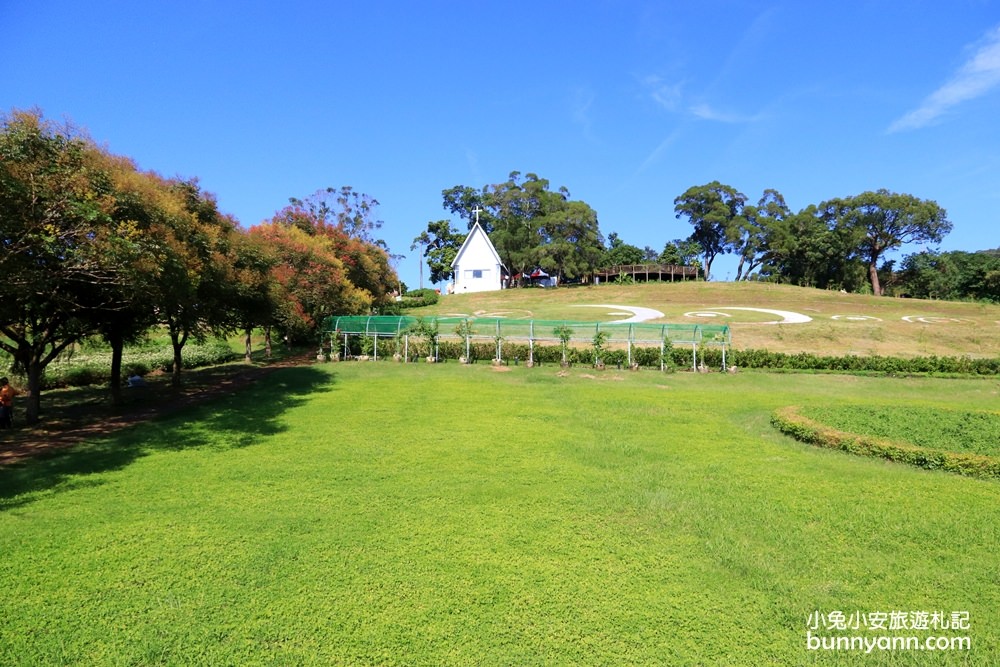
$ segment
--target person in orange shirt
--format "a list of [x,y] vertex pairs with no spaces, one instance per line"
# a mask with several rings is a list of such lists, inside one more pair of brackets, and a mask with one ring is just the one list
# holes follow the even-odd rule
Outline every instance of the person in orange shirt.
[[9,383],[8,378],[4,377],[0,379],[0,428],[12,428],[12,416],[13,398],[19,393]]

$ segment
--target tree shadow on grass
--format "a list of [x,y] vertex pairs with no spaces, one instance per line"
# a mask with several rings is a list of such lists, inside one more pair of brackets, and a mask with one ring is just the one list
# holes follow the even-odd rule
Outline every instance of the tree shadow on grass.
[[199,404],[174,411],[167,415],[139,422],[106,435],[37,457],[0,467],[0,512],[32,503],[44,492],[61,492],[102,483],[89,475],[122,469],[151,452],[201,448],[224,449],[251,446],[262,438],[287,430],[280,417],[288,410],[306,402],[311,394],[330,388],[335,378],[329,373],[309,366],[280,369],[244,388],[211,395]]

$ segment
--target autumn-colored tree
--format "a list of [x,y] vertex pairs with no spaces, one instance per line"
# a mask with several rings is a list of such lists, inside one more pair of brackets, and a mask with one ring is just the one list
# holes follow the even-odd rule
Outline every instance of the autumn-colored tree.
[[189,339],[202,340],[209,335],[220,335],[232,330],[231,291],[235,282],[232,248],[237,229],[236,221],[219,211],[214,196],[203,191],[195,180],[175,180],[169,181],[169,190],[178,206],[170,211],[160,232],[164,253],[155,302],[160,320],[167,328],[173,350],[172,383],[175,387],[180,385],[183,363],[182,350]]
[[274,314],[275,324],[293,339],[310,339],[325,317],[335,314],[355,314],[369,312],[372,304],[371,295],[365,290],[360,289],[349,280],[344,263],[337,257],[330,239],[324,235],[308,234],[300,226],[287,224],[283,221],[271,221],[251,228],[250,235],[267,246],[274,255],[275,261],[271,269],[278,308]]
[[0,302],[0,347],[9,353],[28,379],[27,423],[37,423],[40,411],[41,381],[44,368],[66,348],[94,330],[94,313],[123,308],[115,295],[128,281],[122,265],[136,258],[136,231],[132,221],[115,216],[114,184],[103,155],[85,135],[69,126],[59,126],[47,121],[36,111],[16,111],[0,119],[0,273],[3,277],[3,298]]
[[322,236],[327,239],[334,254],[343,263],[346,279],[354,286],[368,293],[372,309],[377,309],[389,303],[399,283],[385,244],[372,238],[372,233],[384,224],[376,217],[377,200],[346,186],[339,189],[326,188],[303,200],[291,198],[290,205],[277,212],[271,222],[300,229],[308,235]]
[[124,157],[102,154],[113,185],[113,207],[110,214],[120,235],[107,235],[105,246],[109,261],[114,263],[123,280],[105,287],[105,307],[91,310],[89,314],[97,330],[110,346],[112,351],[110,389],[114,405],[122,404],[122,360],[125,344],[141,339],[157,321],[155,302],[164,258],[164,245],[159,237],[171,212],[181,208],[164,180],[155,174],[139,171],[131,160]]

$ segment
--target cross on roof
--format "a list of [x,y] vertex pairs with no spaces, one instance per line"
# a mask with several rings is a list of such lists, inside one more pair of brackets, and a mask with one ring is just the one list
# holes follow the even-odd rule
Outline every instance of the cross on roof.
[[475,214],[475,221],[477,225],[479,222],[479,213],[482,211],[477,204],[475,208],[471,211]]

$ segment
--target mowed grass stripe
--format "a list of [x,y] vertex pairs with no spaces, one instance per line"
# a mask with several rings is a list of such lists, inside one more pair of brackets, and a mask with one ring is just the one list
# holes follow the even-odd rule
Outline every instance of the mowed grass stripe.
[[[919,400],[947,386],[950,403],[979,410],[992,396],[986,382],[755,375],[713,376],[574,372],[563,378],[552,370],[383,364],[338,364],[279,372],[267,385],[173,419],[146,425],[65,457],[60,476],[55,461],[30,462],[17,471],[21,496],[7,497],[0,521],[0,611],[8,621],[0,631],[0,663],[349,664],[597,664],[620,663],[785,664],[845,657],[807,654],[804,647],[806,617],[811,610],[966,609],[972,613],[975,657],[997,657],[997,630],[987,621],[999,611],[996,510],[1000,485],[872,461],[800,445],[767,429],[768,412],[790,402],[822,404],[867,393]],[[33,469],[50,485],[26,483]],[[118,460],[106,452],[131,450]]]

